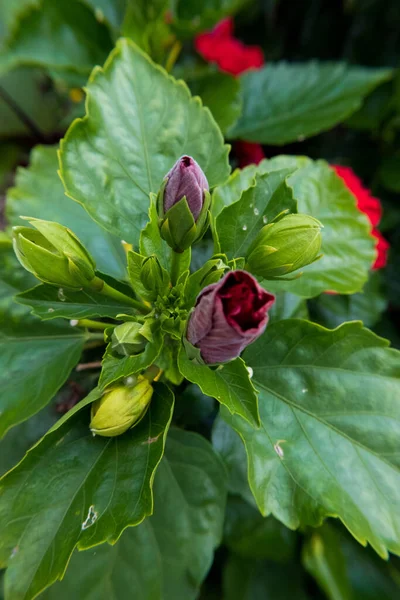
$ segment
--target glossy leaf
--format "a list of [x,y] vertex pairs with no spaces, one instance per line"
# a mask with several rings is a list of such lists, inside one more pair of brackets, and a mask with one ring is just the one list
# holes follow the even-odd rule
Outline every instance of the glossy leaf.
[[64,194],[63,186],[57,174],[58,164],[56,147],[38,146],[32,151],[30,167],[24,169],[20,168],[17,173],[15,186],[8,191],[7,198],[7,217],[11,225],[27,224],[19,219],[20,215],[33,217],[57,222],[70,228],[79,238],[95,259],[98,269],[117,278],[126,278],[126,258],[120,240],[97,225],[83,209]]
[[[293,318],[308,319],[308,309],[306,300],[289,292],[281,292],[276,295],[276,300],[269,312],[270,319],[269,323],[281,320]],[[269,282],[265,281],[265,288],[268,288]]]
[[[5,582],[6,595],[17,600],[32,598],[62,575],[75,546],[82,549],[107,541],[114,543],[126,527],[138,524],[153,511],[152,479],[163,454],[166,435],[172,415],[173,399],[171,392],[164,386],[156,384],[150,408],[139,424],[122,436],[114,438],[93,437],[88,428],[89,417],[88,409],[77,411],[60,426],[54,428],[31,450],[17,467],[2,479],[2,492],[0,502],[0,511],[2,528],[0,549],[0,566],[8,565]],[[19,493],[23,484],[24,494]]]
[[40,4],[32,9],[24,11],[19,20],[18,25],[0,57],[0,72],[20,65],[25,66],[35,66],[65,70],[88,74],[94,65],[103,62],[112,46],[111,40],[107,27],[99,23],[90,9],[78,0],[71,0],[67,3],[50,0],[42,0]]
[[169,432],[164,457],[157,471],[154,484],[154,514],[137,527],[126,530],[115,546],[106,544],[83,552],[74,554],[64,579],[42,594],[43,600],[68,600],[74,597],[82,597],[86,599],[107,600],[112,596],[116,600],[125,600],[128,592],[134,597],[140,595],[140,600],[193,599],[197,596],[198,588],[212,561],[213,549],[220,542],[225,500],[225,475],[223,467],[207,441],[192,433],[174,429]]
[[259,422],[258,405],[258,401],[256,391],[252,384],[245,364],[240,357],[228,363],[215,368],[204,365],[196,364],[188,358],[184,349],[182,348],[179,355],[178,363],[179,369],[183,376],[191,382],[195,383],[199,386],[203,393],[216,399],[228,409],[232,414],[236,414],[248,422],[251,427],[258,426]]
[[229,178],[224,184],[217,187],[214,191],[212,198],[211,211],[213,216],[216,218],[223,209],[223,208],[232,204],[240,199],[243,192],[255,184],[255,176],[258,168],[254,165],[250,165],[242,169],[237,169],[231,174]]
[[351,600],[353,597],[346,567],[346,562],[344,554],[340,546],[340,536],[335,530],[326,523],[323,527],[312,533],[310,537],[305,543],[302,550],[302,554],[303,564],[307,571],[314,577],[329,600]]
[[293,167],[295,163],[300,167],[287,178],[287,184],[297,202],[298,212],[308,214],[320,220],[324,227],[322,231],[322,258],[303,269],[303,275],[293,281],[281,281],[267,282],[272,291],[289,291],[303,297],[312,297],[326,291],[349,294],[361,290],[368,277],[368,272],[375,258],[374,239],[370,234],[370,225],[365,215],[356,208],[354,196],[326,162],[322,161],[313,162],[308,159],[285,156],[280,156],[260,164],[260,171],[282,169],[285,164]]
[[46,284],[42,284],[17,296],[15,301],[33,308],[32,312],[43,320],[53,319],[59,317],[70,319],[80,319],[90,317],[101,317],[116,318],[118,314],[129,313],[133,307],[129,303],[125,304],[96,292],[83,290],[79,291],[74,290],[62,289]]
[[349,66],[343,63],[322,63],[314,61],[301,64],[291,64],[284,62],[269,64],[262,69],[248,72],[241,76],[243,100],[243,112],[237,123],[229,132],[230,137],[273,145],[281,145],[306,138],[331,128],[345,119],[360,107],[365,96],[381,83],[391,78],[392,72],[387,69],[372,69],[361,67]]
[[[68,195],[84,205],[88,212],[107,229],[137,246],[140,232],[147,220],[150,192],[157,193],[164,176],[183,153],[194,157],[205,172],[211,187],[223,182],[229,176],[229,167],[227,159],[228,147],[224,146],[222,136],[214,120],[198,99],[191,97],[184,83],[176,81],[154,63],[130,40],[120,40],[103,69],[96,69],[90,78],[87,95],[87,116],[74,122],[61,144],[61,175]],[[118,88],[118,99],[114,94]]]
[[108,347],[104,356],[102,366],[102,370],[100,378],[100,386],[104,388],[116,381],[122,378],[128,377],[145,369],[155,362],[162,349],[163,341],[162,335],[159,329],[153,332],[153,342],[148,342],[143,352],[130,356],[114,356],[111,352],[111,346]]
[[298,600],[307,600],[308,596],[305,591],[305,582],[301,571],[296,564],[280,565],[270,561],[256,561],[231,555],[226,564],[223,573],[223,600],[287,600],[291,598]]
[[249,427],[247,423],[223,409],[223,417],[241,436],[247,449],[250,486],[262,513],[274,515],[290,528],[307,525],[319,526],[326,516],[338,516],[355,537],[363,544],[369,543],[384,558],[388,551],[400,552],[399,520],[400,482],[398,452],[399,421],[399,353],[388,348],[388,342],[366,330],[357,322],[346,324],[334,330],[328,330],[305,321],[289,320],[271,325],[264,336],[245,351],[244,358],[254,372],[253,381],[260,393],[259,406],[262,426],[259,430]]
[[287,186],[285,179],[294,169],[286,168],[256,176],[255,185],[244,192],[238,201],[224,208],[216,219],[216,229],[221,251],[231,259],[237,257],[244,257],[249,247],[254,240],[261,228],[272,220],[280,213],[285,210],[296,213],[296,203],[293,197],[291,189]]
[[265,559],[280,562],[288,561],[293,556],[296,542],[296,534],[272,517],[263,517],[257,509],[238,497],[230,497],[228,501],[224,531],[224,543],[232,552],[244,558]]

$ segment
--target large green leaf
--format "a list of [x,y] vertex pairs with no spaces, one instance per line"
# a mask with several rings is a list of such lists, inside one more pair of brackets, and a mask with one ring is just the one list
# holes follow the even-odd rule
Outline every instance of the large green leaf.
[[213,216],[217,217],[224,207],[228,206],[240,199],[243,192],[255,184],[255,176],[258,168],[254,165],[250,165],[242,169],[237,169],[231,174],[229,178],[224,184],[217,187],[214,191],[212,199],[211,210]]
[[288,291],[304,297],[311,297],[328,290],[340,293],[349,294],[361,290],[368,277],[368,272],[375,258],[374,239],[369,232],[371,228],[367,217],[357,209],[355,199],[344,183],[325,161],[312,161],[303,157],[278,156],[270,161],[263,161],[258,169],[262,172],[297,165],[299,168],[285,180],[296,200],[299,213],[309,214],[320,220],[324,227],[322,231],[322,258],[303,269],[303,275],[294,281],[268,282],[268,286],[273,290]]
[[34,597],[63,574],[74,547],[85,549],[106,541],[114,543],[126,527],[138,524],[153,511],[152,483],[156,469],[163,455],[165,440],[173,409],[173,395],[163,384],[156,384],[151,404],[145,416],[138,425],[122,436],[114,438],[93,437],[88,427],[89,419],[88,409],[78,410],[53,429],[30,451],[19,465],[2,479],[0,502],[1,539],[0,546],[0,566],[8,565],[5,583],[6,595],[16,600],[27,600]]
[[1,248],[0,261],[0,385],[3,392],[0,398],[0,438],[11,427],[27,419],[46,405],[65,381],[81,355],[84,339],[84,332],[74,330],[63,322],[43,325],[39,320],[27,315],[27,308],[12,304],[13,296],[32,284],[33,277],[20,266],[11,248]]
[[285,210],[296,213],[296,204],[291,190],[286,183],[286,178],[294,169],[289,167],[256,176],[255,185],[244,191],[239,200],[233,204],[226,206],[220,213],[216,220],[216,228],[220,249],[231,259],[237,257],[244,257],[249,247],[263,226],[272,220],[281,212]]
[[0,56],[0,72],[20,65],[25,66],[38,66],[89,74],[93,66],[104,61],[112,45],[108,29],[104,24],[99,23],[92,11],[79,0],[58,1],[50,0],[41,0],[40,5],[33,7],[22,14],[19,19],[18,24]]
[[220,542],[226,494],[224,468],[208,442],[195,434],[174,429],[169,432],[164,457],[157,471],[154,484],[154,514],[138,527],[127,529],[114,547],[106,544],[91,550],[74,554],[64,579],[40,596],[46,600],[69,600],[73,598],[83,598],[87,600],[126,600],[127,596],[141,600],[190,600],[197,597],[198,587],[205,576],[212,561],[213,549]]
[[266,515],[271,513],[292,529],[302,525],[319,526],[326,516],[338,516],[361,544],[370,543],[380,556],[387,556],[387,550],[400,554],[400,518],[398,510],[400,499],[400,468],[398,448],[400,429],[400,405],[398,398],[400,389],[399,352],[388,348],[388,342],[368,331],[358,322],[348,323],[334,330],[329,330],[302,320],[288,320],[271,325],[266,334],[245,351],[244,358],[253,371],[254,384],[260,391],[259,405],[262,427],[257,430],[223,408],[223,417],[241,436],[247,450],[250,485],[261,512]]
[[14,30],[18,27],[19,20],[23,17],[24,13],[29,11],[33,8],[40,6],[40,0],[18,0],[18,2],[9,2],[5,0],[0,1],[0,42],[4,44],[4,39],[6,39],[13,34]]
[[115,318],[120,314],[132,312],[132,305],[128,303],[124,304],[111,298],[96,292],[84,290],[79,291],[64,289],[61,295],[59,289],[51,285],[43,284],[18,295],[16,299],[19,303],[30,306],[33,309],[32,312],[43,320],[53,319],[59,317],[71,319],[80,319],[90,317],[104,317]]
[[98,269],[117,278],[126,278],[126,260],[124,251],[121,245],[121,240],[112,235],[94,222],[82,207],[67,197],[64,193],[63,187],[57,173],[58,164],[56,147],[37,146],[32,152],[30,166],[25,169],[20,168],[17,173],[16,185],[7,192],[7,217],[11,225],[21,225],[20,215],[55,221],[70,228],[81,240],[95,259]]
[[122,23],[127,0],[79,0],[84,4],[85,4],[93,10],[97,21],[102,22],[106,22],[117,34]]
[[270,561],[257,561],[231,555],[225,565],[223,573],[223,600],[287,600],[291,598],[298,600],[306,600],[308,596],[305,591],[304,575],[296,564],[280,565]]
[[61,144],[60,161],[62,178],[68,195],[85,206],[89,213],[107,229],[137,246],[140,232],[148,218],[149,192],[157,193],[164,176],[182,154],[189,154],[196,159],[205,172],[211,187],[224,182],[229,175],[228,146],[224,146],[222,136],[208,109],[203,108],[199,99],[191,97],[185,84],[170,77],[163,69],[156,65],[130,40],[120,40],[103,69],[95,69],[89,81],[87,97],[87,116],[74,122]]
[[66,380],[71,371],[78,361],[83,349],[84,335],[82,331],[73,329],[68,325],[63,323],[43,324],[37,320],[26,318],[12,322],[3,312],[0,316],[0,384],[2,391],[0,402],[0,437],[11,427],[27,419],[46,405]]
[[259,425],[258,404],[256,390],[252,384],[245,364],[240,357],[226,364],[213,368],[206,365],[196,364],[188,358],[183,346],[179,355],[178,365],[180,371],[185,378],[199,386],[203,393],[214,398],[227,407],[232,414],[237,414],[253,426]]
[[241,78],[243,101],[243,109],[241,117],[229,132],[230,137],[256,142],[279,145],[300,140],[331,128],[345,119],[360,107],[364,97],[378,85],[392,77],[392,71],[385,69],[373,69],[349,66],[343,63],[320,63],[313,61],[302,64],[289,64],[285,62],[267,65],[263,69],[246,73]]

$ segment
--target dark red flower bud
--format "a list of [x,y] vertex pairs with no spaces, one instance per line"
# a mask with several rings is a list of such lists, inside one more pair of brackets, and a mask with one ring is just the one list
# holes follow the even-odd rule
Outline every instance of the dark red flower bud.
[[175,164],[166,176],[167,180],[164,192],[163,200],[164,204],[163,208],[165,213],[185,196],[190,210],[196,222],[204,205],[205,190],[209,191],[209,185],[205,175],[198,163],[191,156],[182,156]]
[[229,272],[217,283],[208,286],[202,290],[197,299],[195,308],[189,320],[187,332],[187,338],[190,343],[199,348],[204,361],[210,364],[227,362],[239,356],[245,347],[257,339],[265,330],[268,320],[268,312],[275,300],[274,296],[263,289],[253,277],[246,271],[237,270]]

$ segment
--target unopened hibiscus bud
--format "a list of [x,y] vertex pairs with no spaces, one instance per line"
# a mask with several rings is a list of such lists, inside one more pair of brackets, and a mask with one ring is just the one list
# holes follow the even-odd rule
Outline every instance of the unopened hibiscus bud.
[[181,252],[190,246],[196,241],[202,237],[208,225],[210,200],[209,187],[208,182],[204,173],[196,161],[191,156],[183,156],[175,164],[166,176],[158,196],[158,212],[160,220],[160,227],[161,235],[176,252]]
[[22,266],[42,281],[49,284],[66,287],[72,289],[78,289],[88,286],[95,277],[95,262],[76,236],[68,228],[53,222],[31,218],[27,219],[35,228],[19,226],[13,228],[13,241],[15,253]]
[[108,437],[114,437],[122,434],[138,422],[143,417],[152,397],[153,389],[149,380],[142,376],[138,376],[136,382],[131,386],[125,386],[119,385],[106,392],[100,399],[94,402],[91,407],[91,417],[90,428],[93,434]]
[[246,259],[246,268],[254,274],[265,279],[274,279],[295,271],[319,259],[322,239],[321,232],[321,223],[316,219],[310,216],[301,214],[290,214],[273,223],[263,227],[249,248]]
[[190,343],[200,349],[201,356],[206,363],[210,364],[227,362],[239,356],[246,346],[255,341],[265,330],[268,320],[268,312],[275,300],[274,296],[263,289],[251,275],[245,271],[238,270],[227,273],[218,283],[210,285],[202,290],[197,299],[194,310],[190,317],[187,330],[187,338]]
[[145,289],[154,293],[155,297],[159,294],[163,294],[168,289],[169,281],[168,273],[162,267],[157,256],[151,255],[143,260],[142,266],[140,272],[140,279]]

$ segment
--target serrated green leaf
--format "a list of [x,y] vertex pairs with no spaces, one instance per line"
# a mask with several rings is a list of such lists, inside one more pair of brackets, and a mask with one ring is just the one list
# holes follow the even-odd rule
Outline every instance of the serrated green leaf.
[[41,0],[41,4],[23,12],[18,20],[18,24],[0,56],[0,73],[16,66],[33,66],[78,72],[84,74],[89,74],[93,66],[104,61],[108,52],[113,47],[108,29],[105,25],[98,22],[90,9],[78,0],[70,0],[66,2],[55,2],[51,0]]
[[320,63],[313,61],[302,64],[289,64],[285,62],[269,64],[262,69],[248,72],[241,76],[243,100],[243,112],[237,123],[229,131],[230,137],[268,144],[279,145],[303,139],[329,129],[344,120],[360,107],[364,97],[380,84],[392,77],[392,71],[388,69],[372,69],[361,67],[349,66],[344,63]]
[[20,294],[16,297],[16,301],[21,304],[32,307],[32,312],[43,320],[47,320],[60,317],[70,319],[81,319],[91,317],[101,317],[116,318],[119,314],[131,312],[132,307],[129,303],[124,304],[106,296],[96,292],[83,290],[79,291],[64,289],[61,290],[51,285],[43,284]]
[[298,212],[311,215],[321,221],[324,227],[322,231],[322,258],[303,269],[303,275],[292,281],[268,281],[267,286],[273,291],[289,291],[298,295],[309,298],[326,291],[349,294],[360,291],[368,277],[368,273],[375,258],[375,242],[370,233],[371,227],[366,216],[357,209],[355,198],[343,182],[325,161],[312,162],[304,157],[279,156],[269,161],[263,161],[260,165],[261,173],[265,170],[281,169],[284,164],[293,166],[296,162],[299,168],[288,177],[286,182],[297,202]]
[[388,342],[362,327],[360,322],[348,323],[334,330],[328,330],[305,321],[289,320],[271,325],[264,336],[246,350],[244,358],[254,371],[253,381],[260,393],[260,411],[262,426],[259,430],[249,427],[247,423],[223,409],[223,417],[241,436],[247,448],[250,485],[262,514],[272,513],[290,528],[306,525],[319,526],[326,516],[338,516],[357,540],[364,544],[368,542],[384,558],[388,551],[400,553],[400,528],[398,508],[400,497],[400,484],[398,443],[399,433],[399,353],[387,347]]
[[302,561],[305,568],[315,579],[329,600],[351,600],[353,597],[346,567],[346,562],[345,557],[340,546],[340,534],[327,524],[324,524],[324,526],[312,533],[310,537],[306,541],[302,549]]
[[231,174],[229,178],[224,184],[217,187],[212,196],[211,213],[215,219],[223,209],[223,208],[232,204],[240,199],[243,192],[255,184],[255,176],[257,172],[257,168],[256,165],[250,165],[242,169],[237,169]]
[[144,351],[136,355],[121,357],[116,357],[111,354],[111,345],[109,345],[104,356],[102,364],[102,370],[99,383],[102,389],[122,378],[128,377],[145,369],[154,363],[162,350],[163,342],[163,337],[159,328],[152,331],[153,337],[153,341],[147,343]]
[[220,542],[225,502],[225,475],[223,466],[207,441],[192,433],[173,429],[169,432],[164,456],[156,474],[154,485],[154,514],[137,527],[126,530],[115,546],[106,544],[84,552],[74,554],[64,579],[42,595],[43,600],[69,600],[73,598],[109,600],[111,593],[114,600],[126,600],[128,593],[139,600],[194,599],[211,563],[214,548]]
[[0,510],[2,529],[0,548],[0,565],[8,565],[5,582],[6,595],[16,600],[32,599],[46,587],[62,576],[74,547],[85,549],[106,541],[115,542],[126,527],[139,524],[153,511],[152,480],[163,453],[165,440],[173,409],[173,395],[163,384],[156,384],[149,410],[139,424],[122,436],[114,438],[93,437],[88,428],[89,418],[88,409],[76,412],[59,427],[52,430],[30,451],[19,465],[2,479]]
[[184,83],[173,79],[163,69],[156,65],[130,40],[120,40],[103,69],[95,69],[89,81],[87,96],[87,116],[74,122],[61,144],[60,161],[62,178],[68,195],[84,205],[93,218],[101,223],[104,227],[137,246],[141,229],[146,224],[150,192],[157,193],[164,176],[183,153],[194,157],[205,172],[211,187],[223,182],[229,176],[228,146],[224,146],[222,136],[208,109],[203,108],[199,100],[191,97]]
[[238,497],[229,497],[227,506],[224,530],[224,543],[233,553],[244,558],[266,559],[279,562],[286,562],[293,556],[296,542],[296,534],[272,517],[263,517],[257,509]]
[[191,382],[195,383],[199,386],[203,393],[214,398],[224,405],[233,414],[237,414],[249,423],[253,427],[259,425],[258,403],[257,394],[250,380],[245,364],[240,357],[235,360],[216,368],[212,368],[205,365],[196,364],[189,360],[183,347],[179,354],[178,363],[179,369],[183,376]]
[[220,250],[231,259],[238,257],[244,257],[249,247],[263,226],[271,221],[280,213],[285,210],[296,213],[296,204],[291,190],[286,183],[286,179],[293,169],[287,168],[255,176],[255,185],[245,191],[237,202],[224,208],[216,219],[216,229],[218,236]]
[[30,167],[18,169],[15,186],[7,191],[7,217],[10,224],[15,225],[27,224],[19,219],[20,215],[28,216],[57,222],[71,229],[78,237],[89,251],[95,260],[98,269],[121,279],[126,277],[126,260],[125,253],[121,245],[121,240],[98,226],[82,208],[65,195],[62,184],[57,174],[58,164],[56,147],[38,146],[32,151]]

